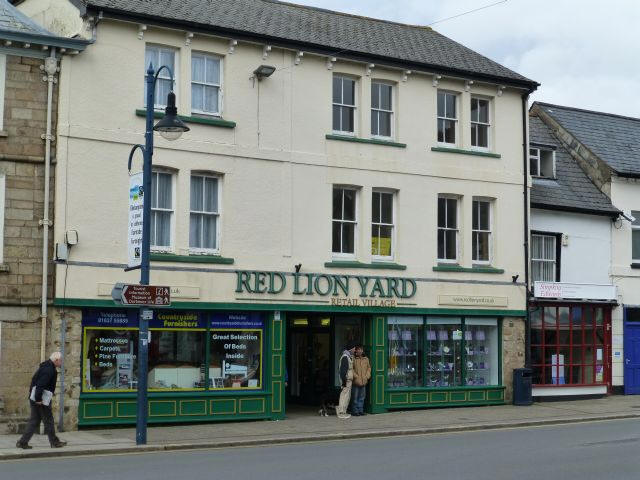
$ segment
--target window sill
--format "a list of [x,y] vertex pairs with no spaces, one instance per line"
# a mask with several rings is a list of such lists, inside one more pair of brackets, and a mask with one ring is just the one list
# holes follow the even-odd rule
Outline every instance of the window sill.
[[[236,122],[225,120],[221,118],[200,116],[189,116],[177,115],[181,120],[187,123],[192,123],[201,124],[220,127],[225,128],[230,128],[232,129],[236,127]],[[146,109],[136,109],[135,114],[141,117],[146,117]],[[154,118],[160,119],[164,117],[164,112],[160,111],[154,111]]]
[[396,263],[390,262],[381,262],[365,263],[357,261],[331,261],[324,264],[324,268],[360,268],[364,269],[397,270],[406,270],[406,265],[401,265]]
[[0,138],[3,138],[8,137],[8,132],[4,130],[0,130]]
[[190,263],[224,264],[229,265],[234,264],[234,259],[215,255],[181,255],[161,253],[151,253],[150,260],[152,261],[167,262]]
[[455,148],[445,147],[431,147],[431,151],[448,153],[461,154],[476,156],[481,156],[495,158],[501,158],[500,154],[493,153],[474,150],[467,150]]
[[387,140],[377,139],[370,139],[354,137],[345,135],[327,134],[325,138],[329,140],[335,140],[351,142],[360,143],[381,145],[402,148],[406,148],[407,145],[403,143],[400,143]]
[[632,269],[640,269],[640,263],[637,263],[635,262],[630,265],[631,270]]
[[492,267],[486,266],[480,266],[468,268],[469,267],[463,267],[456,265],[446,265],[438,265],[433,267],[433,271],[459,272],[474,273],[483,273],[500,274],[504,273],[504,269],[500,269]]

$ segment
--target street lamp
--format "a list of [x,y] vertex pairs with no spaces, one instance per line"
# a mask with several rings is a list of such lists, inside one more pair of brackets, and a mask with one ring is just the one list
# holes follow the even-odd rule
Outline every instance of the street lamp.
[[[158,131],[165,139],[173,141],[179,138],[183,133],[191,130],[180,119],[177,114],[175,95],[171,90],[168,95],[165,116],[153,127],[155,96],[155,87],[159,73],[165,68],[169,73],[172,87],[174,82],[173,73],[169,67],[163,65],[154,71],[153,64],[149,64],[146,76],[147,95],[146,102],[146,116],[145,145],[135,145],[130,152],[129,163],[130,168],[132,156],[137,148],[141,149],[143,153],[143,218],[141,259],[140,263],[141,273],[140,285],[149,285],[150,267],[150,242],[151,200],[150,196],[152,180],[153,130]],[[148,414],[147,391],[148,353],[149,332],[148,327],[149,323],[148,309],[141,308],[139,314],[138,370],[136,444],[146,444],[147,438],[147,418]]]

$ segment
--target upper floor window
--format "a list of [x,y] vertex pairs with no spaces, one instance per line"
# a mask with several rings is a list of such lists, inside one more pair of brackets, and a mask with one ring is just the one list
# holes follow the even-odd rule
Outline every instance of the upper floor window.
[[438,91],[437,96],[437,129],[438,127],[437,140],[439,143],[452,144],[452,145],[456,144],[457,116],[457,95],[453,93]]
[[555,153],[551,150],[545,150],[538,148],[530,148],[530,175],[534,177],[555,178]]
[[6,66],[6,55],[0,53],[0,131],[2,131],[4,127],[3,125],[4,113],[4,106],[5,88]]
[[219,57],[198,53],[193,53],[191,65],[191,96],[192,112],[214,115],[219,115],[221,111],[221,62]]
[[394,194],[390,192],[376,191],[372,191],[372,248],[371,252],[373,257],[393,258],[394,215]]
[[152,247],[163,248],[170,248],[172,245],[172,225],[174,212],[173,201],[173,177],[172,173],[153,171],[152,176],[151,207],[151,230],[150,241]]
[[474,263],[490,263],[491,247],[491,202],[487,200],[474,200],[472,206],[472,259]]
[[355,254],[357,218],[356,202],[357,192],[355,189],[343,187],[333,187],[333,194],[332,217],[332,254],[352,256]]
[[355,96],[355,80],[344,76],[334,75],[333,80],[333,131],[341,133],[353,134],[355,131],[355,111],[356,107]]
[[[146,45],[145,54],[145,62],[144,69],[145,75],[151,63],[156,73],[161,66],[166,66],[170,68],[173,73],[176,83],[178,73],[175,68],[176,60],[176,51],[172,49],[164,47],[150,45]],[[161,109],[166,107],[166,101],[169,92],[173,90],[170,73],[167,69],[162,69],[157,78],[155,89],[154,109]],[[147,91],[146,80],[145,85],[144,105],[146,106]]]
[[557,235],[532,234],[531,238],[532,242],[531,247],[532,281],[542,281],[551,282],[558,281],[557,274]]
[[371,136],[392,137],[393,111],[393,86],[388,84],[373,81],[371,87]]
[[489,101],[485,99],[471,97],[471,145],[474,147],[489,149],[490,116],[489,107]]
[[441,196],[438,199],[438,228],[437,251],[438,261],[449,262],[456,261],[458,257],[457,255],[458,247],[458,199],[453,197]]
[[640,211],[632,211],[631,214],[634,218],[631,228],[632,228],[632,257],[633,263],[640,263]]
[[219,227],[219,179],[216,177],[201,175],[192,175],[190,189],[190,216],[189,247],[194,250],[201,251],[216,251],[220,248],[218,247]]

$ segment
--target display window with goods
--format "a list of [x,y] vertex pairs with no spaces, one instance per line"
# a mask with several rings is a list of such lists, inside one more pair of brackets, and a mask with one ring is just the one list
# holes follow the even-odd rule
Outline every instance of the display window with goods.
[[[170,391],[228,389],[261,389],[263,338],[264,322],[259,314],[215,314],[209,315],[199,312],[177,311],[155,311],[150,327],[148,387],[150,391]],[[137,364],[138,337],[138,323],[137,310],[117,311],[86,310],[83,315],[83,392],[132,392],[136,390],[138,381]]]
[[610,330],[611,318],[611,307],[591,304],[569,304],[546,305],[535,305],[530,312],[531,326],[531,354],[533,373],[533,384],[541,386],[573,386],[604,385],[610,381],[611,334]]
[[496,386],[500,384],[499,380],[501,367],[499,359],[499,327],[497,318],[485,318],[421,316],[417,317],[388,317],[388,363],[387,382],[389,389],[412,387],[433,388],[475,386]]

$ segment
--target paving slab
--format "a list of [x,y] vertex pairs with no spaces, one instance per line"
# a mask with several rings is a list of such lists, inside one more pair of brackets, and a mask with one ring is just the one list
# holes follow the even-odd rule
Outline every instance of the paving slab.
[[538,402],[526,407],[509,405],[412,410],[357,417],[341,420],[334,416],[320,417],[315,410],[295,407],[289,409],[286,419],[281,421],[243,421],[218,423],[153,426],[148,427],[148,445],[140,446],[135,445],[135,428],[93,429],[59,433],[60,438],[68,442],[66,448],[50,449],[46,435],[35,435],[30,444],[35,448],[23,451],[14,447],[19,435],[0,435],[0,460],[22,459],[61,456],[104,454],[197,448],[208,448],[274,444],[279,443],[422,434],[570,423],[627,418],[640,418],[640,396],[615,396],[596,399]]

